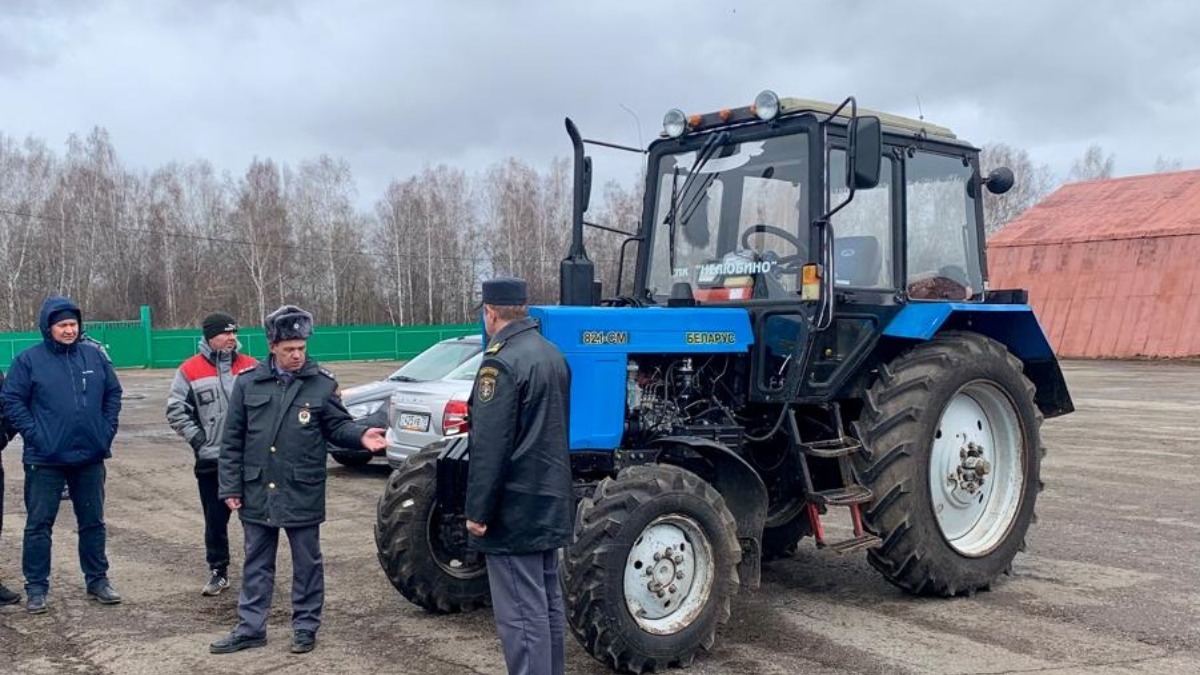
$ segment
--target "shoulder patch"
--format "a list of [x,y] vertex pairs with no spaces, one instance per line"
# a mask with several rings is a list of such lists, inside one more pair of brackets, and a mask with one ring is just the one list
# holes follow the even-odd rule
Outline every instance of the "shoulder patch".
[[489,346],[485,352],[485,355],[494,355],[500,352],[505,344],[504,340],[499,342],[495,342]]
[[324,368],[318,368],[319,373],[336,382],[336,376],[330,371]]
[[477,377],[489,377],[494,378],[499,375],[499,370],[496,368],[487,366],[485,367],[481,367],[477,373]]
[[478,393],[479,401],[484,404],[489,403],[494,397],[496,390],[497,380],[495,374],[481,374],[478,381]]

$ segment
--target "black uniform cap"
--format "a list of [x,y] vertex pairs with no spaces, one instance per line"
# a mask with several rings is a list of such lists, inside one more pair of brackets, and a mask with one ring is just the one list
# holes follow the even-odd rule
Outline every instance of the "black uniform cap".
[[486,305],[499,306],[523,306],[528,304],[527,284],[523,279],[512,277],[498,277],[485,281],[482,285],[482,303]]

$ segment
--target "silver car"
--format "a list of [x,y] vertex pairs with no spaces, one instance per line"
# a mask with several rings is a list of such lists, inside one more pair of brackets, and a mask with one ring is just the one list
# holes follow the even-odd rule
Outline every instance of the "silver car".
[[[341,394],[343,403],[349,412],[356,420],[365,421],[372,427],[387,427],[387,402],[394,391],[401,387],[438,380],[446,376],[469,359],[481,353],[483,346],[481,335],[476,334],[439,341],[419,354],[384,380],[345,389]],[[359,448],[348,449],[330,445],[329,450],[334,460],[346,466],[362,466],[371,462],[375,455]]]
[[388,443],[387,459],[392,468],[398,468],[406,458],[433,442],[467,433],[467,401],[483,356],[480,352],[440,380],[402,385],[392,394],[389,405],[388,424],[386,435]]

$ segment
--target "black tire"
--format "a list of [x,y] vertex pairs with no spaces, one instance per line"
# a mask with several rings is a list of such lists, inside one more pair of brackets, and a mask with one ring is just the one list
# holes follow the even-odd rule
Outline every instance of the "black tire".
[[330,453],[334,461],[349,468],[360,468],[366,466],[371,462],[373,455],[366,451],[342,451]]
[[770,527],[764,527],[762,539],[762,560],[765,562],[794,557],[800,540],[811,533],[811,527],[806,509],[801,512],[788,521],[778,526]]
[[446,552],[438,532],[438,511],[436,499],[436,462],[442,447],[438,445],[418,452],[392,473],[379,502],[375,534],[379,562],[392,585],[408,600],[429,611],[437,613],[456,613],[490,605],[490,594],[485,563],[482,554],[459,560],[459,567],[452,564],[455,557]]
[[[974,333],[948,332],[911,349],[880,369],[878,379],[868,391],[862,416],[855,426],[865,450],[855,459],[860,478],[876,497],[864,514],[865,526],[883,539],[881,546],[868,552],[869,563],[894,584],[914,594],[944,596],[967,595],[987,589],[1000,576],[1011,572],[1012,559],[1025,547],[1024,537],[1033,520],[1036,497],[1041,490],[1040,465],[1044,452],[1039,431],[1043,417],[1034,404],[1034,385],[1022,374],[1022,364],[998,342]],[[1013,414],[1013,462],[1022,474],[1023,483],[1012,491],[1012,515],[1005,527],[1003,518],[979,551],[961,551],[946,537],[935,513],[930,474],[935,437],[940,438],[943,413],[960,392],[995,391],[993,398]],[[1004,483],[992,477],[992,491]],[[981,489],[979,503],[985,502]]]
[[[719,493],[695,474],[671,465],[634,466],[600,483],[591,497],[581,500],[576,521],[576,541],[566,555],[567,614],[571,630],[589,653],[616,671],[640,673],[677,665],[688,666],[699,650],[709,651],[715,642],[717,628],[729,620],[731,599],[738,589],[737,565],[741,556],[735,522]],[[662,518],[681,519],[700,536],[686,539],[694,544],[702,536],[698,551],[710,560],[708,583],[700,582],[693,618],[680,628],[653,633],[643,627],[632,614],[625,592],[625,572],[632,549],[643,542],[646,529],[663,522]],[[688,589],[683,589],[679,607],[688,604]]]

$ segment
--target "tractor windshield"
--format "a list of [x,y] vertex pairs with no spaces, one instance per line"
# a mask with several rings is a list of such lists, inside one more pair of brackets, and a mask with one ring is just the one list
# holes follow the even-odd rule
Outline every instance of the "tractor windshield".
[[701,162],[694,178],[687,180],[697,164],[697,150],[661,155],[652,170],[656,176],[654,216],[650,238],[651,252],[646,276],[647,294],[657,302],[665,302],[674,282],[690,282],[696,299],[702,302],[724,302],[793,296],[798,287],[799,271],[807,259],[808,141],[805,132],[723,145]]

